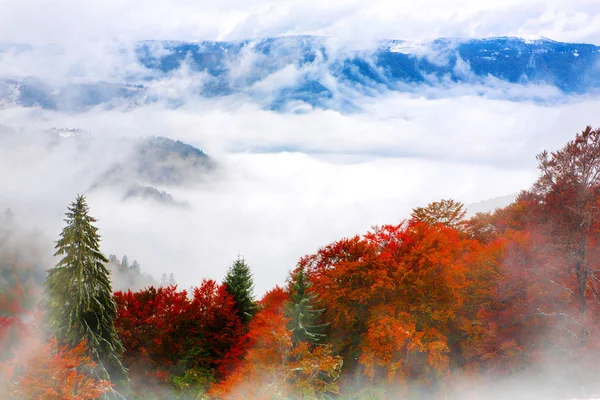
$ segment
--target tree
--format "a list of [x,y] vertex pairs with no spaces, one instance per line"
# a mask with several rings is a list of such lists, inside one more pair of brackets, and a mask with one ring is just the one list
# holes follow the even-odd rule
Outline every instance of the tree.
[[117,379],[126,378],[126,372],[120,361],[123,348],[115,330],[116,306],[112,293],[110,273],[104,264],[108,261],[99,249],[100,237],[95,226],[96,219],[88,214],[89,209],[84,196],[79,195],[68,208],[65,221],[67,225],[62,231],[55,247],[55,256],[63,256],[55,268],[49,269],[45,284],[45,304],[49,324],[56,336],[60,346],[66,345],[73,348],[86,341],[91,361],[98,364],[97,371],[100,377],[107,380],[110,376]]
[[411,216],[413,220],[427,223],[430,225],[441,224],[459,230],[463,230],[466,224],[465,218],[466,212],[462,203],[450,199],[448,200],[442,199],[441,201],[429,203],[426,207],[420,207],[413,209]]
[[127,366],[133,370],[134,364],[139,363],[141,367],[154,366],[158,367],[163,366],[169,367],[177,363],[184,349],[183,339],[186,334],[183,330],[186,326],[185,322],[198,316],[189,315],[189,302],[186,292],[179,292],[172,286],[156,288],[152,287],[136,292],[115,292],[115,298],[118,308],[118,315],[115,323],[120,338],[125,346],[124,361]]
[[161,281],[160,286],[163,287],[169,286],[169,278],[167,274],[165,273],[163,273],[161,277]]
[[584,319],[588,305],[588,298],[591,280],[598,281],[598,271],[592,264],[593,252],[599,240],[597,235],[600,209],[598,202],[600,195],[600,129],[593,130],[588,126],[560,150],[552,153],[545,151],[537,156],[541,174],[533,189],[533,193],[539,196],[542,214],[552,219],[549,221],[550,235],[554,245],[563,249],[569,270],[574,272],[577,283],[573,289],[578,308],[579,318]]
[[124,362],[130,371],[134,391],[139,390],[146,399],[151,388],[159,391],[160,387],[169,382],[181,390],[202,390],[214,377],[221,378],[235,368],[244,354],[246,331],[235,311],[233,298],[222,285],[213,280],[204,280],[200,286],[192,289],[192,297],[185,291],[178,291],[174,285],[156,289],[152,287],[136,292],[116,292],[115,297],[118,307],[118,315],[115,325],[125,348]]
[[317,294],[325,309],[324,316],[329,323],[328,336],[336,354],[343,356],[346,371],[364,375],[374,382],[386,381],[395,385],[410,381],[424,385],[432,385],[448,372],[451,337],[464,303],[465,293],[467,256],[475,244],[458,230],[442,225],[431,225],[413,220],[394,226],[388,225],[377,228],[363,236],[340,240],[301,260],[299,264],[305,266],[312,290]]
[[254,287],[252,274],[249,267],[246,263],[244,259],[238,256],[228,271],[223,282],[227,290],[233,297],[235,302],[238,315],[244,324],[248,324],[257,311],[257,305],[255,301],[253,292]]
[[188,337],[196,337],[200,333],[192,330],[190,326],[198,316],[190,314],[189,301],[186,291],[178,292],[174,286],[156,288],[152,287],[136,292],[115,292],[115,298],[118,312],[115,324],[120,339],[124,346],[123,362],[129,370],[134,392],[146,393],[145,398],[155,398],[148,395],[158,390],[170,381],[172,371],[182,358],[186,349],[184,341]]
[[[188,360],[196,367],[200,366],[207,369],[216,370],[218,377],[224,377],[236,367],[246,350],[246,332],[239,317],[236,312],[235,302],[232,295],[227,291],[224,284],[219,285],[216,281],[204,279],[200,286],[193,290],[193,298],[190,304],[194,314],[194,328],[199,334],[188,340]],[[200,353],[204,357],[199,357]]]
[[121,267],[125,269],[129,268],[128,256],[124,255],[121,262]]
[[342,365],[341,357],[333,355],[329,345],[311,346],[305,342],[301,342],[295,347],[292,343],[292,333],[286,329],[287,320],[284,316],[284,303],[289,300],[287,293],[282,289],[277,287],[266,293],[260,303],[261,308],[250,322],[248,335],[250,344],[249,350],[240,366],[224,380],[214,385],[209,393],[216,398],[237,399],[316,399],[329,398],[333,395],[340,393],[337,382]]
[[86,372],[93,369],[97,366],[91,361],[84,342],[70,349],[68,345],[58,348],[56,338],[47,343],[33,342],[19,348],[14,358],[0,366],[0,370],[7,370],[9,376],[6,377],[7,387],[3,388],[0,398],[13,399],[33,399],[50,400],[54,399],[77,400],[96,399],[112,390],[110,382],[93,378]]
[[134,260],[130,267],[133,270],[139,273],[141,272],[141,268],[139,262],[138,264],[137,260]]
[[319,323],[320,317],[324,310],[315,308],[316,295],[309,291],[309,283],[307,279],[304,267],[301,266],[290,276],[288,289],[290,300],[286,303],[285,316],[290,319],[286,327],[292,332],[292,340],[294,347],[300,342],[306,342],[311,344],[315,344],[323,341],[326,336],[323,332],[325,325]]

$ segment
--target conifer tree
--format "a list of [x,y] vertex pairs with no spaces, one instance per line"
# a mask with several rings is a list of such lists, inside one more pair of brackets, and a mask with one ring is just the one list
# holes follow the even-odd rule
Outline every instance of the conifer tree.
[[324,310],[315,308],[316,295],[309,292],[309,284],[303,267],[300,268],[291,274],[288,288],[290,299],[286,304],[285,312],[285,316],[290,319],[286,328],[292,332],[292,340],[294,347],[300,342],[307,342],[311,344],[317,344],[323,342],[326,336],[323,332],[325,325],[319,323],[320,317]]
[[253,278],[249,267],[246,263],[244,259],[238,256],[228,271],[224,280],[226,290],[233,296],[236,306],[236,311],[242,322],[247,325],[258,310],[258,306],[254,298],[253,290],[254,290]]
[[134,260],[130,267],[130,269],[136,271],[138,273],[142,272],[141,271],[141,267],[137,260]]
[[121,262],[121,266],[124,270],[125,269],[129,268],[129,264],[128,257],[125,255],[124,255]]
[[169,286],[169,279],[167,274],[165,273],[163,273],[161,277],[161,281],[160,285],[161,287],[165,287]]
[[109,271],[103,263],[109,262],[99,249],[100,237],[95,226],[96,219],[88,215],[89,208],[84,196],[79,195],[68,208],[65,220],[67,224],[60,234],[60,238],[56,243],[56,256],[63,257],[55,267],[49,270],[45,284],[45,302],[49,324],[61,345],[66,345],[75,348],[85,339],[91,360],[98,364],[96,371],[101,379],[126,379],[126,371],[119,358],[123,351],[123,347],[117,335],[114,325],[116,314],[116,304],[113,298]]

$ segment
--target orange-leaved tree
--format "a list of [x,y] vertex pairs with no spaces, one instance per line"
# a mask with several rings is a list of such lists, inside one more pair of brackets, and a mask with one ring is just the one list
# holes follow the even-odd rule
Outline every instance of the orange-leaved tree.
[[329,337],[335,352],[344,357],[345,369],[366,375],[370,381],[402,384],[408,381],[427,385],[447,374],[449,370],[449,340],[453,326],[457,324],[465,296],[467,254],[478,244],[456,228],[442,225],[413,220],[396,225],[388,225],[376,228],[362,237],[358,236],[336,242],[305,258],[301,262],[307,269],[312,287],[325,310],[324,317],[329,324]]
[[286,327],[288,319],[284,317],[284,305],[289,295],[282,289],[277,287],[267,293],[260,302],[260,310],[251,321],[249,327],[249,349],[241,365],[223,381],[213,386],[210,393],[214,398],[237,399],[252,399],[301,398],[317,398],[324,394],[339,394],[336,379],[341,369],[341,358],[332,355],[329,346],[312,346],[305,342],[293,345],[292,334]]
[[55,338],[46,343],[34,339],[26,346],[21,346],[16,352],[14,357],[3,364],[1,370],[5,373],[4,380],[7,384],[0,397],[8,399],[75,400],[96,399],[113,389],[111,383],[92,376],[95,365],[90,359],[84,342],[73,348],[65,347],[59,347]]

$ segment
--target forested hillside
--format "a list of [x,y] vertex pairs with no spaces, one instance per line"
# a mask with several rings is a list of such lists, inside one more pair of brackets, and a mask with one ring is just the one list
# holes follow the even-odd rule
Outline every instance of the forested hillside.
[[[141,273],[139,263],[104,255],[96,222],[84,196],[78,196],[68,208],[64,228],[55,245],[55,265],[42,265],[35,235],[16,234],[15,218],[9,210],[0,219],[0,398],[13,399],[200,399],[443,399],[515,398],[570,399],[600,394],[600,335],[600,130],[587,127],[561,148],[543,152],[537,156],[539,175],[533,186],[521,192],[511,205],[467,219],[464,204],[448,198],[415,207],[411,214],[351,237],[340,238],[299,259],[296,265],[281,265],[290,272],[287,280],[256,299],[252,269],[260,267],[238,255],[221,282],[206,278],[199,286],[187,289],[165,274],[161,284]],[[183,156],[203,159],[203,153]]]

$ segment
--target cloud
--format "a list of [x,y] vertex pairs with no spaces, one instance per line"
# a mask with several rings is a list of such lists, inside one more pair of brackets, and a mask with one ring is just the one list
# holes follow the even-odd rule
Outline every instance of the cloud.
[[38,78],[43,79],[45,84],[58,86],[70,83],[95,83],[104,81],[115,82],[123,82],[133,76],[150,75],[139,63],[134,52],[133,43],[113,40],[107,41],[84,42],[67,45],[49,45],[32,46],[24,49],[12,47],[0,52],[0,78]]
[[[486,3],[462,0],[425,0],[417,5],[392,2],[242,1],[103,1],[76,2],[71,0],[3,2],[0,17],[0,42],[27,42],[34,46],[5,49],[0,54],[0,76],[38,77],[57,87],[66,82],[145,81],[145,97],[135,104],[114,103],[74,113],[13,106],[0,110],[0,124],[17,129],[17,134],[0,134],[0,209],[7,207],[52,238],[60,232],[64,210],[78,192],[88,194],[92,214],[99,218],[104,253],[126,254],[158,278],[164,272],[174,272],[181,285],[199,284],[203,277],[220,279],[239,252],[246,256],[255,273],[258,294],[282,282],[301,256],[341,237],[363,233],[374,224],[395,223],[409,215],[411,208],[445,197],[469,203],[514,193],[529,186],[536,176],[535,155],[545,148],[557,149],[587,124],[600,126],[597,96],[571,97],[548,85],[511,85],[491,77],[464,84],[442,79],[433,86],[406,87],[406,92],[392,92],[383,87],[361,92],[331,76],[332,58],[320,58],[314,63],[287,66],[272,74],[260,73],[265,57],[249,49],[225,77],[233,87],[250,84],[248,92],[203,99],[197,93],[208,77],[187,66],[147,83],[144,79],[152,74],[137,63],[131,42],[143,39],[240,39],[255,36],[306,33],[332,35],[325,44],[331,52],[363,51],[380,38],[391,37],[422,40],[440,36],[479,36],[505,34],[540,34],[558,39],[600,42],[597,20],[600,10],[596,3],[582,0],[566,5],[559,1],[509,1]],[[191,207],[167,207],[151,200],[123,199],[122,193],[110,187],[89,191],[94,178],[128,157],[132,139],[144,136],[165,136],[192,144],[214,157],[221,167],[199,182],[188,186],[162,185],[158,186]],[[326,100],[334,109],[317,109],[301,98],[289,107],[298,113],[279,113],[265,109],[282,89],[293,89],[299,79],[318,80],[332,96]],[[41,133],[53,128],[81,128],[94,136],[94,147],[80,147],[77,141],[51,142]],[[342,113],[335,110],[349,98],[360,112]],[[420,54],[431,59],[432,53],[426,47]],[[469,76],[469,64],[463,63],[462,72]]]
[[451,37],[473,37],[507,35],[543,35],[557,40],[600,43],[600,7],[596,0],[579,0],[567,2],[560,0],[496,0],[483,2],[474,0],[426,0],[418,2],[397,2],[386,0],[360,1],[335,0],[326,2],[314,0],[256,0],[252,1],[228,0],[217,2],[202,0],[148,0],[109,1],[91,0],[84,3],[72,0],[23,0],[19,1],[3,0],[0,4],[4,13],[0,16],[0,42],[55,43],[74,46],[84,43],[118,39],[137,40],[151,39],[206,40],[240,39],[291,34],[319,34],[337,37],[343,41],[364,43],[375,38],[428,39],[444,36]]
[[[363,233],[375,224],[395,223],[409,215],[411,208],[442,198],[453,198],[468,203],[513,193],[528,187],[536,177],[534,156],[544,148],[557,149],[587,124],[600,125],[597,110],[600,100],[594,97],[563,98],[561,102],[548,105],[525,101],[517,102],[477,95],[478,88],[468,85],[456,85],[452,96],[437,97],[415,93],[389,93],[373,98],[360,98],[361,113],[345,114],[330,110],[313,110],[303,114],[275,113],[233,96],[217,99],[190,98],[176,110],[160,102],[131,109],[106,109],[99,107],[78,114],[35,109],[11,108],[0,111],[0,124],[23,129],[0,147],[0,208],[11,207],[18,217],[42,229],[48,238],[61,232],[64,209],[77,193],[86,193],[103,238],[102,248],[105,253],[126,254],[158,278],[163,272],[174,272],[177,280],[186,288],[205,277],[221,279],[239,251],[253,267],[258,294],[282,282],[301,256],[341,237]],[[128,139],[152,135],[166,136],[193,144],[215,158],[220,168],[195,185],[158,185],[179,200],[188,201],[190,208],[167,207],[151,200],[126,199],[111,187],[89,192],[90,181],[112,165],[128,157]],[[54,127],[80,128],[93,134],[96,145],[82,148],[75,140],[52,146],[33,133]]]
[[[132,104],[122,100],[76,112],[0,106],[0,212],[10,206],[25,229],[37,231],[43,269],[53,267],[53,244],[62,228],[65,208],[79,193],[86,194],[102,238],[102,252],[127,256],[156,278],[171,271],[183,290],[205,278],[221,280],[238,253],[244,256],[253,270],[257,296],[283,282],[300,257],[343,237],[365,233],[371,226],[397,222],[409,216],[411,209],[446,197],[469,204],[495,199],[472,207],[479,212],[530,186],[537,176],[535,154],[558,148],[587,125],[600,126],[600,98],[595,94],[571,96],[550,85],[516,85],[491,77],[474,77],[468,62],[459,59],[454,72],[468,78],[461,84],[449,78],[427,77],[433,85],[407,85],[398,93],[378,83],[363,91],[333,76],[335,56],[363,55],[381,38],[406,38],[422,44],[436,37],[480,37],[500,35],[536,35],[561,40],[600,43],[600,6],[596,0],[503,1],[423,0],[417,3],[374,1],[260,0],[256,1],[154,0],[140,1],[0,0],[0,42],[29,43],[33,45],[0,47],[0,77],[39,78],[56,89],[69,83],[119,82],[144,83],[144,94]],[[223,77],[232,88],[250,86],[246,91],[209,98],[198,95],[211,76],[194,70],[189,63],[166,75],[144,69],[137,61],[133,42],[146,39],[242,39],[290,34],[315,34],[329,36],[324,44],[330,56],[302,65],[286,65],[274,72],[265,68],[267,57],[248,47]],[[211,155],[219,166],[196,182],[183,185],[160,183],[155,186],[189,207],[169,206],[151,199],[125,198],[120,187],[107,186],[91,189],[98,176],[130,159],[134,140],[147,136],[165,136],[191,144]],[[314,108],[309,94],[288,104],[283,113],[268,110],[282,90],[293,90],[300,80],[316,80],[332,95],[324,100],[329,109]],[[441,53],[425,44],[412,49],[398,48],[439,65],[447,65],[453,51]],[[80,128],[93,136],[92,142],[50,138],[47,131],[53,128]],[[513,382],[499,382],[497,392],[505,396]],[[165,48],[150,44],[151,53],[164,56]],[[478,388],[458,396],[481,397]],[[356,112],[339,112],[347,108],[351,101]],[[282,61],[285,53],[272,57]]]

